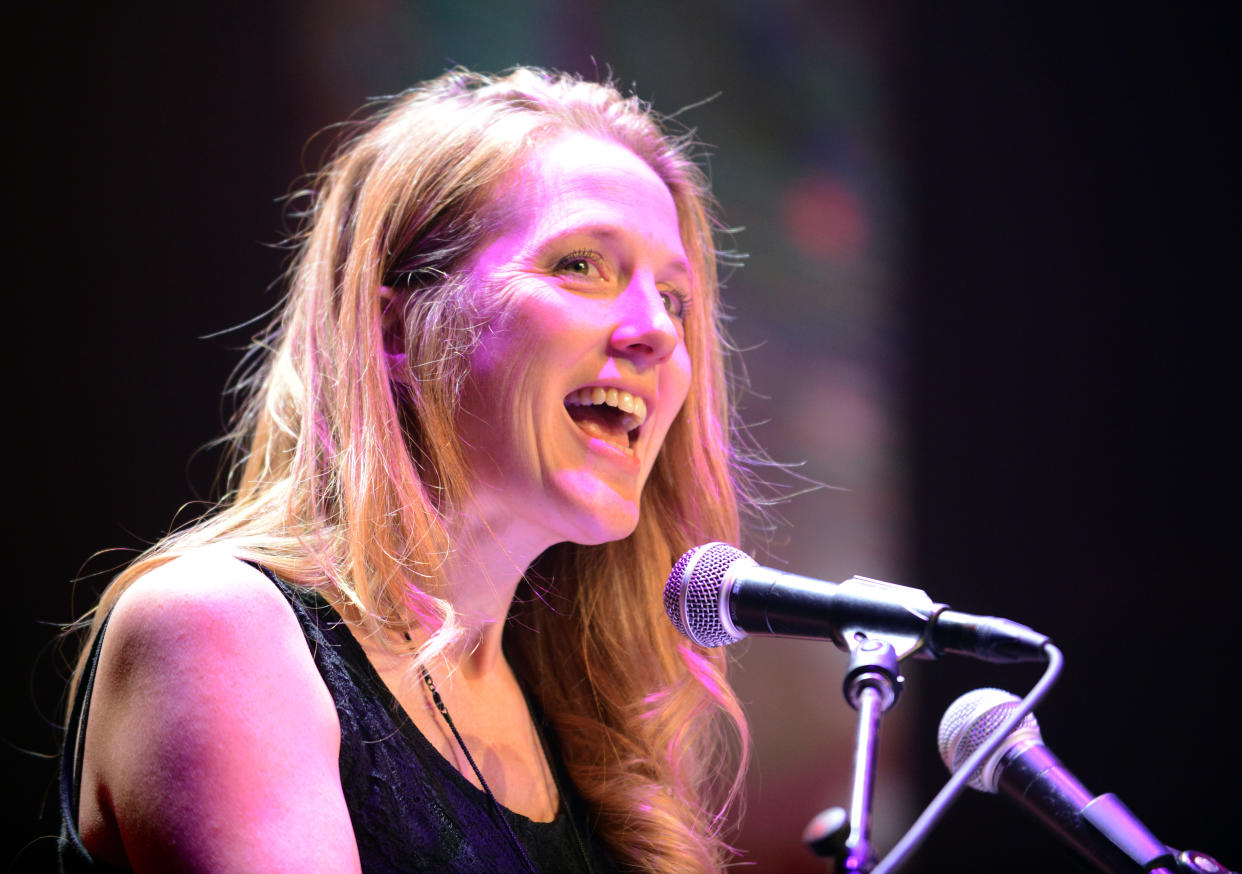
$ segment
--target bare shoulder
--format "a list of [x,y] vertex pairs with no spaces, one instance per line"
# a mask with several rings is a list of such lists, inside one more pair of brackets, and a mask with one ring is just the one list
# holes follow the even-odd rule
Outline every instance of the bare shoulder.
[[[113,611],[110,634],[124,635],[131,626],[140,631],[158,631],[169,624],[168,632],[182,629],[193,637],[203,623],[212,628],[221,621],[234,626],[243,634],[250,625],[271,622],[279,626],[292,623],[289,630],[297,631],[296,622],[284,598],[263,572],[219,549],[203,549],[174,559],[144,574],[123,593]],[[209,635],[202,643],[212,643]]]
[[[263,686],[263,678],[277,674],[298,693],[304,693],[323,705],[327,691],[315,670],[305,640],[291,608],[279,590],[261,571],[221,551],[203,550],[163,564],[139,578],[120,596],[112,612],[101,655],[100,680],[111,678],[132,686],[140,680],[159,680],[160,692],[207,692],[213,683],[227,683],[233,695],[242,696]],[[179,707],[177,698],[163,700],[164,707]],[[185,703],[202,705],[196,695],[189,696]]]
[[262,572],[221,551],[203,550],[161,565],[135,581],[116,602],[105,635],[89,711],[79,822],[87,847],[106,860],[154,870],[296,870],[309,853],[336,860],[344,871],[357,856],[338,777],[339,726],[331,696],[319,675],[296,618],[283,595]]

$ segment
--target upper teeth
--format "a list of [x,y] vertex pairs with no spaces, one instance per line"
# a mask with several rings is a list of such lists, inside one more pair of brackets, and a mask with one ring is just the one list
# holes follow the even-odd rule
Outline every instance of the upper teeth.
[[590,387],[571,392],[565,400],[566,406],[591,405],[605,404],[617,408],[630,415],[630,421],[627,425],[627,431],[638,427],[645,421],[647,414],[647,405],[643,398],[634,396],[630,392],[614,388]]

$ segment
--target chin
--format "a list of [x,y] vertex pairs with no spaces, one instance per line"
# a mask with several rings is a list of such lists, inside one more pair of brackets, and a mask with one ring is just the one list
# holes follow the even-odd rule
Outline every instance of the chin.
[[635,489],[628,483],[618,484],[576,472],[556,479],[549,496],[555,495],[545,518],[553,522],[561,540],[584,545],[597,545],[624,539],[634,532],[639,520],[641,488]]

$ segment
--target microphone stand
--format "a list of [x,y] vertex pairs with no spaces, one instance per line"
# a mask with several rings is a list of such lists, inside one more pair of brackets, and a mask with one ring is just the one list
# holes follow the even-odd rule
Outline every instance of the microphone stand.
[[[895,704],[904,683],[893,644],[857,632],[842,690],[847,701],[859,714],[854,751],[850,811],[834,806],[815,816],[803,832],[803,840],[817,856],[835,859],[834,873],[869,874],[880,863],[870,837],[881,716]],[[1048,825],[1105,872],[1123,874],[1238,874],[1212,857],[1197,850],[1180,851],[1157,840],[1114,794],[1093,797],[1078,784],[1075,803],[1058,802],[1046,819]],[[1028,794],[1046,791],[1042,781],[1050,770],[1064,771],[1061,763],[1047,751],[1048,762],[1038,778],[1021,791]]]
[[[803,841],[818,857],[835,859],[834,873],[869,874],[880,863],[871,840],[872,803],[875,783],[881,716],[895,704],[905,681],[899,672],[897,652],[891,642],[855,631],[843,690],[846,700],[859,713],[854,752],[850,811],[835,806],[822,811],[804,828]],[[1118,874],[1238,874],[1204,852],[1193,850],[1180,851],[1162,843],[1112,793],[1094,797],[1078,783],[1073,802],[1058,798],[1051,814],[1038,814],[1062,837],[1102,870]],[[893,851],[881,867],[889,872],[913,848],[960,789],[960,785],[941,803],[938,797],[902,841],[904,845],[916,832],[919,837],[901,852]],[[1059,671],[1060,655],[1051,645],[1050,671],[1027,699],[1032,708],[1043,696]],[[1044,777],[1052,770],[1063,771],[1061,763],[1047,751],[1048,762],[1037,778],[1021,790],[1021,794],[1045,792]],[[1016,792],[1004,783],[1005,792]],[[923,822],[935,807],[935,815]]]
[[836,872],[870,872],[877,862],[877,856],[871,841],[871,813],[875,782],[881,716],[895,704],[905,680],[899,673],[897,652],[889,642],[856,634],[843,687],[846,700],[859,713],[853,760],[853,780],[849,813],[836,806],[818,814],[804,830],[803,839],[818,856],[836,858]]

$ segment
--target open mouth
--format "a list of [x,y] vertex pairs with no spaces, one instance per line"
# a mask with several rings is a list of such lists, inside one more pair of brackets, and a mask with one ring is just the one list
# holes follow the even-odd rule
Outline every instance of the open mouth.
[[632,450],[647,415],[647,406],[645,400],[624,390],[595,386],[572,391],[566,398],[564,403],[570,416],[581,430],[591,437],[599,439],[627,452]]

